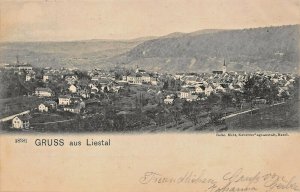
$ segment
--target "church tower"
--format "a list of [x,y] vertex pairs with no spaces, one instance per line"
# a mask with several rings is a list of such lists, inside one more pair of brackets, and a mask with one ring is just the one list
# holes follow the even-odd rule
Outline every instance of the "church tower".
[[225,62],[225,58],[224,61],[222,72],[225,73],[227,72],[227,67]]

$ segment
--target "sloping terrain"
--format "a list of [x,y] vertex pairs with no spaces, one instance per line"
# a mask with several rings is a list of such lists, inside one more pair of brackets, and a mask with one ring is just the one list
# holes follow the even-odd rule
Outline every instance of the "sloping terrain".
[[188,71],[207,72],[220,69],[224,59],[227,61],[229,70],[242,70],[246,71],[261,70],[266,70],[284,72],[294,72],[298,70],[299,60],[299,25],[293,25],[289,26],[272,27],[238,30],[214,31],[203,33],[198,32],[186,34],[174,34],[166,38],[160,38],[146,41],[121,56],[114,58],[114,62],[121,64],[125,64],[133,66],[138,64],[144,68],[155,70],[176,71]]
[[182,71],[203,72],[210,72],[213,70],[220,70],[224,59],[226,60],[229,70],[244,71],[266,70],[284,72],[299,72],[299,42],[300,36],[299,29],[299,25],[291,25],[287,26],[271,27],[236,30],[202,30],[191,33],[181,33],[177,32],[161,37],[148,37],[131,40],[114,41],[112,40],[97,40],[66,42],[30,42],[0,43],[0,62],[15,63],[17,54],[21,62],[27,62],[40,67],[48,66],[57,68],[64,67],[76,67],[80,69],[107,68],[117,66],[134,67],[137,65],[148,70],[174,72]]

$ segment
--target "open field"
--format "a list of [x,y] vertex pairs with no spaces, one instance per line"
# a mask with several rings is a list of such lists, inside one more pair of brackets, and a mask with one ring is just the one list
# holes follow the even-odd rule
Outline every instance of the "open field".
[[241,131],[248,130],[246,131],[257,130],[274,130],[278,129],[295,130],[299,129],[299,121],[300,117],[299,110],[299,101],[294,102],[290,101],[284,104],[272,106],[263,108],[252,112],[241,114],[225,120],[226,125],[229,130],[237,130]]
[[44,99],[33,96],[18,96],[20,97],[10,98],[0,99],[0,118],[1,118],[15,114],[27,110],[31,110],[33,106],[34,107],[37,107]]

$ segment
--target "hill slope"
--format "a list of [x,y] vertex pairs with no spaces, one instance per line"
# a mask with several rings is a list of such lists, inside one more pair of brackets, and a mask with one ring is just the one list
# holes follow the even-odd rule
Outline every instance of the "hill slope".
[[224,59],[226,60],[229,70],[238,70],[251,71],[260,69],[265,70],[284,72],[299,72],[299,44],[300,34],[299,25],[292,25],[288,26],[272,27],[237,30],[215,30],[211,29],[198,31],[191,33],[172,33],[168,35],[160,37],[148,37],[129,40],[116,41],[110,40],[97,40],[66,42],[29,42],[7,43],[0,43],[0,62],[15,63],[17,54],[22,62],[27,62],[40,67],[50,66],[56,68],[65,67],[76,67],[80,69],[107,68],[117,65],[128,67],[134,67],[137,65],[146,69],[164,72],[192,71],[195,72],[207,72],[220,69]]
[[265,70],[285,72],[293,72],[298,71],[299,59],[299,25],[292,25],[288,26],[272,27],[238,30],[215,31],[203,33],[198,32],[178,35],[146,41],[121,56],[116,57],[111,61],[120,64],[125,64],[133,66],[137,64],[147,69],[173,71],[204,71],[206,72],[220,69],[224,59],[227,61],[229,70],[240,70],[251,71],[260,69]]

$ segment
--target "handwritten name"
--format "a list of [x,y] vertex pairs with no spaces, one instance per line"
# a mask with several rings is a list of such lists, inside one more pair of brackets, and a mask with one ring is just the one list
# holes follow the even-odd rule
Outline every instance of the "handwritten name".
[[180,176],[167,176],[161,173],[152,171],[146,172],[139,178],[139,182],[144,185],[149,184],[199,184],[208,192],[228,192],[251,191],[264,191],[268,192],[287,191],[300,191],[300,188],[296,181],[296,176],[289,177],[285,176],[275,173],[263,173],[260,171],[256,172],[253,174],[248,174],[241,168],[234,171],[226,172],[225,174],[221,174],[221,177],[217,178],[209,177],[205,169],[199,172],[190,171]]
[[216,181],[213,179],[206,177],[205,176],[205,170],[203,170],[200,174],[196,174],[192,172],[187,172],[184,176],[174,177],[167,177],[162,175],[162,174],[154,172],[146,172],[143,177],[140,178],[140,183],[144,184],[155,183],[159,184],[164,183],[172,183],[177,184],[184,183],[189,184],[194,183],[194,184],[198,183],[207,184],[216,184]]

